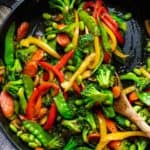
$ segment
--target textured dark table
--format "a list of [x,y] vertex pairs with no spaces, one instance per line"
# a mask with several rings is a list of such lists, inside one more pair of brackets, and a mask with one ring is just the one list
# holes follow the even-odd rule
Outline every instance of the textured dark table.
[[[0,129],[0,150],[16,150],[16,149],[12,143],[8,140],[1,128]],[[10,9],[7,8],[1,5],[0,6],[0,26],[2,22],[6,15],[9,14]]]

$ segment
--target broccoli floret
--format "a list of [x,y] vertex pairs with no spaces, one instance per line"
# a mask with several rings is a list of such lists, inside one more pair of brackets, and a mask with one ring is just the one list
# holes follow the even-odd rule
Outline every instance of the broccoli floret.
[[37,47],[33,45],[25,49],[18,49],[16,52],[16,57],[20,59],[22,62],[27,62],[25,61],[30,60],[34,52],[35,53],[37,51]]
[[4,91],[5,90],[10,94],[15,97],[16,97],[19,90],[23,85],[23,80],[22,79],[18,79],[20,80],[12,81],[8,82],[4,87]]
[[64,142],[62,136],[61,136],[57,134],[52,134],[49,139],[49,142],[46,148],[47,149],[49,150],[54,149],[62,149],[63,145],[64,147]]
[[7,75],[9,80],[13,81],[19,78],[22,71],[22,67],[21,63],[19,59],[15,59],[15,60],[14,64],[12,68],[7,68],[7,74],[9,75]]
[[56,9],[60,11],[62,13],[64,17],[65,23],[71,23],[73,20],[73,16],[72,15],[74,6],[76,1],[74,0],[49,0],[49,5],[51,9]]
[[62,120],[61,125],[62,125],[70,130],[71,132],[76,133],[80,133],[82,129],[82,127],[79,119],[77,118],[78,119],[68,120]]
[[131,143],[127,140],[123,140],[121,143],[120,147],[118,148],[121,150],[129,150],[131,145]]
[[121,75],[120,78],[122,80],[129,80],[134,81],[139,90],[140,90],[144,89],[148,84],[149,86],[150,80],[150,79],[145,77],[138,76],[132,72],[128,72],[128,73]]
[[92,34],[83,34],[85,35],[81,35],[79,38],[79,48],[83,50],[83,49],[87,48],[86,49],[88,48],[90,53],[91,47],[92,45],[93,47],[93,44],[94,38]]
[[79,137],[71,137],[63,149],[64,150],[72,150],[76,148],[74,147],[81,145],[82,141]]
[[108,64],[109,65],[105,64],[103,65],[102,65],[97,69],[96,74],[96,79],[99,84],[100,87],[104,88],[108,88],[112,86],[113,86],[114,82],[114,74],[115,70],[114,67]]
[[95,119],[93,113],[89,111],[86,111],[86,116],[84,118],[89,124],[91,127],[92,131],[96,131],[96,127],[97,128]]
[[113,103],[113,95],[111,91],[107,90],[102,90],[100,91],[97,89],[96,88],[93,84],[88,84],[90,85],[87,85],[83,91],[81,93],[82,96],[86,98],[84,100],[86,104],[86,107],[89,107],[87,108],[92,107],[97,101],[99,104],[103,104],[102,103],[106,105],[112,105]]
[[145,150],[147,147],[149,143],[150,142],[146,139],[142,138],[138,138],[135,143],[136,143],[137,146],[137,150]]

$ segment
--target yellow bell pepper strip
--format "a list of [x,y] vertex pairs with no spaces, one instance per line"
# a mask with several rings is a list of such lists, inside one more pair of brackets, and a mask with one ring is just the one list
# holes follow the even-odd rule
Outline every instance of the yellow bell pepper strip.
[[131,86],[124,88],[123,91],[126,95],[136,90],[136,86],[135,85],[131,85]]
[[107,133],[107,128],[105,118],[103,114],[101,114],[103,113],[99,111],[97,114],[98,114],[99,127],[101,138],[101,139],[105,137]]
[[150,19],[149,21],[148,19],[144,21],[146,30],[149,36],[150,36]]
[[89,69],[92,69],[97,68],[95,67],[99,64],[101,55],[101,49],[100,45],[99,38],[100,37],[96,36],[94,38],[94,43],[95,53],[95,57],[94,61],[90,66],[89,64]]
[[141,67],[140,70],[143,76],[150,79],[150,73],[145,69],[143,68],[145,67]]
[[102,150],[106,147],[109,142],[113,141],[122,140],[126,138],[128,138],[134,136],[138,136],[149,137],[146,134],[146,133],[139,131],[128,131],[122,132],[118,131],[113,133],[108,133],[107,135],[107,130],[105,117],[103,115],[100,111],[97,114],[99,123],[100,127],[99,125],[100,134],[100,138],[99,142],[96,147],[96,150]]
[[91,70],[87,70],[81,74],[82,81],[84,79],[85,79],[89,78],[92,74],[92,71]]
[[113,51],[114,54],[120,58],[125,59],[129,56],[125,54],[124,54],[120,51],[117,49]]
[[104,138],[101,138],[99,143],[97,144],[96,149],[97,150],[103,150],[107,144],[111,141],[122,140],[126,138],[138,136],[147,137],[147,136],[144,132],[138,131],[124,131],[126,132],[121,132],[111,133],[107,134]]
[[74,49],[75,49],[78,43],[79,33],[79,19],[77,11],[75,10],[74,14],[75,12],[75,23],[76,25],[75,30],[73,36],[72,42]]
[[27,47],[31,44],[34,44],[45,51],[52,56],[58,59],[61,57],[58,53],[47,44],[41,40],[37,38],[31,36],[29,37],[25,39],[24,39],[20,42],[21,46]]
[[86,57],[78,69],[72,76],[69,80],[70,81],[64,81],[61,85],[65,92],[69,90],[72,86],[74,82],[77,78],[77,77],[83,73],[89,66],[91,62],[95,59],[96,55],[95,53],[92,53]]
[[117,40],[113,32],[112,32],[103,22],[102,25],[108,34],[111,40],[111,48],[113,52],[116,48],[117,46]]

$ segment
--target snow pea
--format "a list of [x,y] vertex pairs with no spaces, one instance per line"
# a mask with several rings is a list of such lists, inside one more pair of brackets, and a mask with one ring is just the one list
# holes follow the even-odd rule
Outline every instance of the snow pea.
[[15,28],[15,23],[13,22],[10,26],[6,34],[5,39],[5,44],[4,59],[5,63],[8,67],[12,67],[14,63],[14,40],[15,30],[16,26]]

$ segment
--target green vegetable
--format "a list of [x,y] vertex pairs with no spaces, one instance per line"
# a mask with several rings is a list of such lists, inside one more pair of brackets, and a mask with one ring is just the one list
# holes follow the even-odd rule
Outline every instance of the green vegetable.
[[128,72],[128,73],[121,75],[120,78],[122,80],[129,80],[134,81],[137,86],[139,89],[140,90],[144,89],[148,84],[149,86],[150,80],[149,78],[141,77],[142,76],[138,76],[132,72]]
[[32,78],[29,76],[24,74],[23,77],[23,81],[25,93],[28,99],[29,99],[34,89],[34,86]]
[[24,89],[22,86],[18,91],[17,96],[18,94],[19,100],[19,104],[20,108],[19,106],[21,113],[25,114],[26,113],[26,109],[27,103],[26,99],[24,95]]
[[57,135],[53,136],[55,135],[49,135],[39,124],[32,121],[27,120],[23,122],[23,125],[26,130],[27,130],[37,138],[42,144],[42,145],[48,149],[58,149],[62,147],[63,145],[61,137]]
[[62,0],[64,1],[60,0],[49,0],[49,5],[51,9],[53,9],[61,11],[64,17],[64,19],[67,24],[71,23],[73,19],[72,16],[74,5],[76,1],[74,0],[69,1],[71,0]]
[[129,12],[125,14],[122,16],[123,19],[128,20],[132,18],[132,13]]
[[149,143],[149,141],[147,139],[143,138],[141,138],[141,137],[137,139],[135,143],[137,145],[137,149],[135,150],[145,150],[147,147]]
[[22,62],[26,62],[31,59],[32,55],[36,52],[38,48],[36,46],[32,45],[27,48],[22,49],[18,49],[16,52],[16,57],[22,61]]
[[80,142],[80,140],[74,137],[71,137],[63,149],[64,150],[71,150],[75,149],[76,145],[77,147]]
[[103,104],[102,109],[106,117],[110,118],[114,118],[116,115],[115,111],[113,106],[104,106]]
[[108,88],[113,86],[114,82],[114,74],[115,70],[113,66],[108,64],[109,65],[106,64],[101,65],[97,70],[96,73],[96,79],[99,84],[100,87],[103,88]]
[[138,112],[139,115],[142,119],[143,117],[143,120],[147,122],[147,121],[150,116],[149,110],[146,108],[144,108]]
[[146,92],[137,92],[137,94],[139,98],[139,100],[143,103],[148,106],[150,106],[150,93]]
[[101,31],[101,35],[103,47],[105,50],[105,51],[110,52],[111,51],[111,47],[110,42],[108,36],[108,35],[105,29],[101,23],[100,20],[98,23],[100,31]]
[[9,126],[12,131],[16,133],[17,133],[18,130],[17,129],[11,122],[9,125]]
[[19,112],[19,102],[16,100],[14,100],[15,111],[15,115],[16,113],[18,116]]
[[80,147],[76,147],[76,150],[94,150],[88,147],[82,146],[81,146]]
[[74,115],[74,113],[65,100],[63,95],[62,92],[58,92],[60,93],[58,95],[54,97],[55,104],[56,104],[58,112],[62,115],[60,116],[62,116],[66,119],[72,119]]
[[115,121],[118,122],[116,123],[122,127],[130,127],[131,124],[129,120],[126,118],[122,116],[117,114],[115,117]]
[[11,68],[14,64],[14,56],[15,52],[14,47],[14,42],[15,30],[16,26],[15,28],[15,23],[13,22],[10,26],[6,34],[5,39],[5,47],[4,56],[4,60],[6,65]]
[[43,13],[42,15],[43,19],[47,20],[51,19],[51,15],[48,13]]
[[113,95],[111,91],[107,90],[102,90],[100,91],[97,89],[96,88],[93,84],[88,84],[90,85],[87,85],[83,91],[81,93],[82,96],[85,97],[85,101],[86,105],[85,107],[89,107],[87,108],[92,107],[97,101],[99,104],[103,104],[102,103],[106,105],[112,105],[113,103]]
[[97,128],[95,119],[93,113],[89,111],[86,111],[85,117],[84,118],[88,123],[90,126],[92,130],[92,131],[96,131],[96,127]]
[[79,13],[80,20],[84,22],[84,23],[87,27],[89,30],[89,32],[95,35],[100,35],[100,32],[98,27],[94,18],[87,13],[86,11],[80,10]]
[[93,46],[94,36],[93,35],[89,33],[90,34],[84,34],[79,37],[79,45],[78,46],[82,49],[90,47],[90,49],[92,44]]
[[21,79],[14,81],[9,81],[6,85],[5,83],[4,90],[5,90],[10,94],[15,97],[16,97],[16,93],[18,93],[19,89],[22,87],[23,83],[22,79]]
[[115,13],[111,13],[112,18],[118,23],[120,29],[125,32],[127,31],[127,23],[120,17],[116,14]]
[[89,131],[89,127],[84,127],[83,131],[82,132],[82,138],[84,142],[84,143],[88,143],[88,134],[90,130]]
[[19,79],[22,72],[22,67],[21,63],[19,59],[15,59],[14,61],[14,65],[10,68],[7,68],[8,73],[7,71],[8,77],[9,80],[14,80],[12,81]]
[[65,127],[66,128],[68,128],[71,132],[76,133],[80,133],[82,128],[81,127],[80,121],[78,119],[74,119],[72,120],[62,120],[61,125]]
[[149,73],[150,69],[150,57],[148,57],[146,61],[146,67],[147,67],[146,69]]

